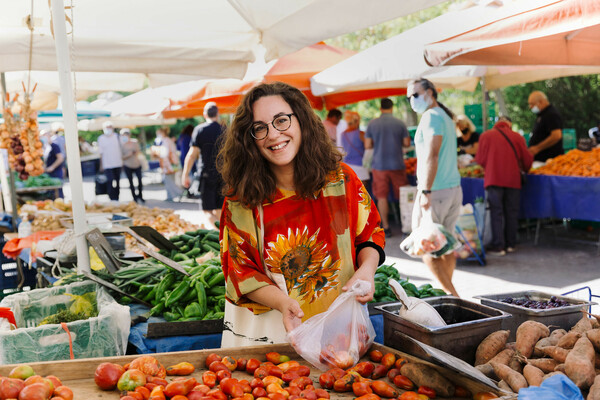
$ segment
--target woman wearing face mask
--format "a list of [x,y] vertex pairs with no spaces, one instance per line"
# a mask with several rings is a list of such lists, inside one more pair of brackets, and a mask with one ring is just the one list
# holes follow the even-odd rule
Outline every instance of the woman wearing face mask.
[[460,115],[456,117],[456,128],[460,131],[461,135],[457,139],[458,150],[459,154],[465,154],[476,155],[479,144],[479,133],[476,132],[475,126],[471,120],[465,115]]
[[[414,139],[417,158],[417,170],[418,192],[413,211],[412,222],[413,229],[419,226],[425,212],[430,212],[434,222],[441,224],[450,232],[454,232],[462,201],[462,192],[460,184],[460,176],[457,165],[457,140],[453,115],[451,111],[437,100],[437,91],[434,85],[425,78],[408,83],[407,96],[414,111],[422,115]],[[423,260],[441,284],[443,289],[455,296],[459,296],[452,283],[452,277],[456,264],[456,259],[453,252],[438,258],[427,255],[423,256]]]
[[374,291],[374,272],[384,260],[384,235],[379,215],[363,185],[351,168],[340,162],[341,156],[329,138],[322,122],[313,111],[307,98],[297,89],[282,82],[258,85],[247,93],[237,111],[218,157],[218,168],[224,180],[226,196],[221,219],[221,258],[228,291],[222,347],[264,343],[285,342],[286,333],[311,316],[324,312],[340,293],[347,290],[357,278],[371,283],[371,292],[357,299],[364,303],[372,299]]

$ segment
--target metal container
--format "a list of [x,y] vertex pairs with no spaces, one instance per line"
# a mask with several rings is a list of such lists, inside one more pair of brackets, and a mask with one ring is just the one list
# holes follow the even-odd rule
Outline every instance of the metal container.
[[398,311],[403,305],[399,302],[377,307],[382,311],[384,318],[384,344],[413,355],[418,351],[412,343],[402,339],[402,333],[419,341],[466,361],[472,365],[474,363],[476,349],[483,339],[493,332],[501,329],[502,320],[510,317],[510,314],[494,308],[450,296],[445,297],[425,298],[424,300],[435,308],[447,324],[447,326],[435,328],[431,328],[405,319],[398,315]]
[[[581,311],[597,303],[533,290],[516,292],[475,296],[484,305],[498,309],[512,314],[513,318],[502,321],[502,328],[511,332],[508,340],[513,341],[516,336],[516,330],[524,321],[531,320],[567,330],[567,331],[579,321],[583,315]],[[523,298],[527,295],[531,300],[540,301],[548,301],[553,296],[570,303],[572,305],[548,309],[532,309],[500,301],[508,297],[517,298]]]

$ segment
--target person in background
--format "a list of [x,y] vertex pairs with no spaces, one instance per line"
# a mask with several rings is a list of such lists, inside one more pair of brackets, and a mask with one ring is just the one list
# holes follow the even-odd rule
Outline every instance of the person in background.
[[345,154],[343,161],[349,165],[367,188],[370,178],[368,170],[362,166],[362,161],[364,153],[364,132],[360,130],[360,116],[357,112],[346,110],[344,117],[349,127],[341,134],[341,144],[343,147]]
[[596,143],[600,143],[600,122],[598,122],[597,126],[594,127],[589,129],[588,134],[591,139],[595,139],[596,141]]
[[[356,299],[364,304],[373,298],[375,269],[385,260],[383,231],[380,226],[379,216],[364,187],[351,168],[340,162],[341,155],[330,139],[322,122],[314,112],[306,96],[299,90],[285,83],[277,82],[255,86],[243,97],[219,155],[218,166],[224,180],[227,195],[220,224],[222,266],[226,279],[226,308],[222,347],[254,343],[286,342],[286,334],[312,316],[326,311],[333,301],[359,279],[370,283],[372,290]],[[270,316],[269,324],[260,322]]]
[[477,152],[479,144],[479,135],[476,131],[475,125],[473,123],[466,115],[460,115],[456,117],[456,127],[461,133],[457,140],[458,150],[458,154],[469,154],[474,156]]
[[223,183],[216,167],[216,160],[224,128],[219,122],[219,111],[215,102],[208,102],[204,108],[204,117],[206,122],[197,126],[194,130],[190,149],[185,159],[182,175],[182,183],[184,187],[190,187],[190,181],[189,173],[193,165],[201,154],[202,164],[200,178],[200,188],[202,203],[201,207],[211,224],[213,224],[220,219],[224,199],[222,193]]
[[175,197],[179,197],[181,195],[181,191],[175,181],[175,173],[179,166],[179,160],[177,156],[176,147],[173,139],[168,136],[168,128],[159,128],[156,132],[157,136],[155,142],[159,144],[152,149],[154,156],[158,157],[163,177],[163,181],[167,194],[166,201],[174,201]]
[[[142,176],[142,165],[139,157],[141,150],[137,141],[131,138],[131,133],[129,129],[125,128],[126,129],[121,129],[120,134],[124,141],[122,144],[124,170],[130,185],[130,189],[132,194],[133,200],[137,203],[145,203],[142,192],[143,191]],[[133,181],[133,175],[134,173],[137,179],[137,194]]]
[[98,139],[98,148],[101,155],[100,162],[100,170],[103,170],[108,180],[108,195],[111,200],[118,201],[120,192],[120,180],[121,170],[123,166],[122,151],[122,147],[119,135],[115,133],[112,122],[106,121],[103,125],[103,133]]
[[[188,123],[183,129],[179,137],[176,142],[176,146],[179,153],[180,161],[180,165],[185,165],[185,159],[190,148],[192,138],[192,134],[194,130],[194,126]],[[190,172],[192,176],[196,171],[196,163],[194,163]]]
[[[417,162],[417,186],[418,190],[413,211],[412,222],[412,228],[415,229],[420,225],[425,213],[430,211],[433,222],[443,225],[449,233],[454,233],[462,202],[461,180],[457,165],[457,137],[453,114],[449,109],[437,100],[438,93],[433,83],[426,79],[422,78],[408,83],[407,96],[410,100],[411,107],[417,113],[422,114],[414,139]],[[429,255],[423,256],[423,260],[441,284],[444,290],[458,297],[458,294],[452,282],[452,278],[456,265],[456,258],[454,252],[436,258]]]
[[[43,145],[44,152],[43,156],[44,162],[44,173],[52,177],[61,179],[61,182],[64,178],[64,162],[65,158],[60,149],[59,145],[51,141],[52,133],[50,130],[42,130],[40,133],[40,139]],[[63,192],[61,187],[58,194],[60,198],[64,197]]]
[[367,127],[365,138],[365,149],[373,149],[372,164],[372,187],[373,193],[377,200],[377,207],[380,213],[386,237],[392,237],[392,230],[389,224],[389,204],[388,200],[390,185],[392,189],[392,198],[396,200],[399,196],[399,186],[409,185],[404,161],[402,148],[410,146],[410,137],[406,125],[400,119],[393,117],[393,101],[385,97],[381,101],[381,116],[370,121]]
[[84,137],[83,136],[79,136],[78,140],[80,153],[82,155],[86,155],[94,153],[94,149],[92,145],[86,141]]
[[533,91],[528,98],[528,104],[531,111],[537,116],[534,124],[529,142],[529,151],[534,157],[534,161],[545,161],[550,158],[553,158],[564,153],[562,138],[563,121],[561,115],[549,101],[546,95],[540,91]]
[[342,118],[342,114],[340,110],[335,108],[330,110],[329,110],[326,118],[323,123],[327,131],[328,135],[334,144],[337,143],[337,127],[340,122]]
[[55,122],[51,124],[51,129],[52,135],[51,133],[50,141],[57,144],[60,148],[60,150],[64,158],[62,167],[62,173],[63,177],[67,176],[66,161],[67,156],[66,147],[66,140],[64,134],[64,127],[63,123],[59,122]]
[[511,129],[512,125],[511,120],[505,116],[501,116],[492,129],[485,132],[481,136],[479,149],[475,159],[485,170],[484,184],[490,209],[492,234],[492,242],[487,254],[502,256],[509,252],[514,252],[516,247],[521,185],[521,177],[520,170],[529,171],[533,161],[533,156],[529,153],[525,140],[522,136]]

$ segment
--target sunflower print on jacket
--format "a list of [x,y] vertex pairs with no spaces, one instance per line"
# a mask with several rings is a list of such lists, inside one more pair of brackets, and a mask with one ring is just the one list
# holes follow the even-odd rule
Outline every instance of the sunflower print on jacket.
[[[252,302],[244,295],[259,288],[274,283],[267,274],[265,268],[272,274],[281,274],[284,278],[288,295],[298,301],[305,314],[304,320],[326,310],[340,293],[343,286],[352,276],[357,267],[356,260],[357,249],[367,246],[377,248],[381,255],[379,262],[383,262],[384,235],[380,225],[380,217],[361,181],[347,165],[341,164],[340,168],[332,174],[326,187],[311,198],[302,198],[292,191],[278,190],[273,201],[263,203],[264,226],[260,226],[259,210],[245,208],[237,201],[226,197],[221,220],[221,255],[224,272],[226,276],[227,299],[237,305],[250,308],[256,313],[268,311],[266,307]],[[258,236],[264,234],[264,267],[258,244]]]

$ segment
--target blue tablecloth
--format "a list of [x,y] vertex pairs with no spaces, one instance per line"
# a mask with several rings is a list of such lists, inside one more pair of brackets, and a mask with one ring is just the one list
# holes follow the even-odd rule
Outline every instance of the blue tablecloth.
[[[132,326],[130,330],[129,341],[136,349],[139,354],[147,354],[151,353],[208,349],[221,347],[221,334],[211,334],[184,336],[178,336],[150,339],[145,337],[148,327],[148,322],[143,322]],[[383,315],[373,315],[370,318],[375,329],[376,335],[375,342],[383,344]],[[130,306],[130,313],[132,317],[148,312],[149,309],[144,306],[135,304]],[[149,322],[165,322],[160,318],[151,317]]]
[[[594,221],[600,221],[600,178],[567,177],[561,176],[529,175],[527,183],[521,192],[521,218],[565,218]],[[473,203],[477,197],[484,197],[483,178],[461,178],[461,185],[463,192],[463,204]]]

